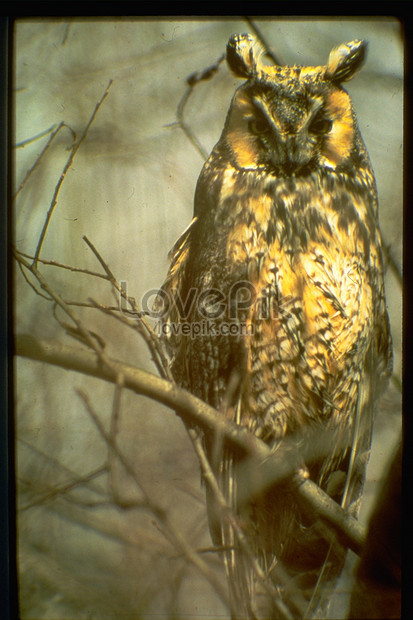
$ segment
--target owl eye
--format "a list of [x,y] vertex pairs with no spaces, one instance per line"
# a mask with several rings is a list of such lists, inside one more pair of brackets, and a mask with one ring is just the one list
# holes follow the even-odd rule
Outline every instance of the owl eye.
[[310,133],[317,135],[324,135],[330,132],[333,124],[331,120],[323,116],[316,116],[310,124],[309,129]]
[[263,118],[256,118],[251,120],[250,120],[248,124],[249,129],[253,134],[258,135],[268,134],[270,132],[270,128],[267,121]]

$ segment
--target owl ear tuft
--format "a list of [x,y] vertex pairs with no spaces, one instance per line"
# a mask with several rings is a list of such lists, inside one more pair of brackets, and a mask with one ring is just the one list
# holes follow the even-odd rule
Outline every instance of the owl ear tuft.
[[355,40],[348,43],[342,44],[335,48],[330,53],[325,74],[325,78],[333,82],[342,82],[351,79],[360,68],[365,59],[367,48],[367,42],[359,40]]
[[236,77],[240,77],[249,78],[257,75],[260,65],[260,60],[264,50],[254,37],[248,34],[235,34],[230,39],[227,45],[227,62],[229,67]]

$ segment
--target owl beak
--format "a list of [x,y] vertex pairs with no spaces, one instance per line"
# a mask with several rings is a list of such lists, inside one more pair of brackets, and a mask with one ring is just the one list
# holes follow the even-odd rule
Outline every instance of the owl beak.
[[285,136],[281,148],[276,154],[275,152],[272,159],[274,164],[282,167],[287,174],[290,174],[296,171],[300,168],[309,163],[309,159],[303,149],[299,146],[295,135]]
[[282,164],[283,171],[284,170],[287,175],[290,175],[297,171],[300,167],[301,166],[296,163],[297,162],[287,161]]

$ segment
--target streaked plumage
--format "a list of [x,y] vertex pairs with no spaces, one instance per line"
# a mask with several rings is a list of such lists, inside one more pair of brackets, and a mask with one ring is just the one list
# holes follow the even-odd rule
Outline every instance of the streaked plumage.
[[[373,403],[391,368],[390,334],[384,298],[381,241],[378,223],[376,186],[368,155],[359,133],[350,98],[341,85],[362,65],[366,46],[361,40],[342,45],[331,52],[327,65],[316,67],[285,67],[264,65],[262,51],[251,35],[233,35],[227,46],[227,62],[235,75],[246,79],[233,98],[221,137],[204,166],[197,185],[193,221],[172,250],[172,264],[163,290],[171,302],[165,320],[175,324],[214,321],[215,332],[200,336],[176,335],[169,340],[173,351],[173,372],[178,382],[240,424],[246,426],[276,450],[286,437],[296,437],[298,446],[314,430],[333,432],[337,439],[328,455],[306,463],[312,479],[350,510],[357,512],[371,437]],[[265,570],[270,571],[275,562],[281,562],[291,575],[321,570],[328,549],[300,511],[286,485],[276,487],[242,513],[243,525]],[[246,570],[240,552],[227,552],[226,563],[239,616],[260,612],[240,573]],[[237,512],[237,479],[231,454],[218,453],[211,438],[206,438],[211,462],[229,502]],[[227,545],[234,542],[230,528],[216,520],[212,501],[210,507],[211,532],[216,543]],[[242,325],[237,334],[223,334],[225,325]],[[338,566],[338,556],[330,553],[329,558]]]

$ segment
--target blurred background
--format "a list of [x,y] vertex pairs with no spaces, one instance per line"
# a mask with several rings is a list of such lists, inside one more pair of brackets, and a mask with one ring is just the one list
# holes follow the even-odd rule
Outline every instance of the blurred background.
[[[80,137],[111,80],[114,80],[63,182],[40,257],[99,272],[98,261],[82,239],[86,235],[139,304],[146,291],[161,286],[168,267],[167,252],[192,218],[194,188],[204,160],[176,123],[178,106],[187,90],[186,77],[215,63],[225,51],[226,42],[233,33],[252,31],[247,19],[150,19],[17,20],[14,35],[15,180],[17,194],[15,208],[15,245],[32,256],[75,135]],[[108,449],[75,390],[83,389],[106,428],[110,425],[114,386],[82,375],[19,358],[15,362],[15,398],[18,513],[18,557],[21,618],[28,619],[227,617],[226,609],[208,582],[166,540],[150,513],[133,506],[140,492],[118,463],[107,476]],[[333,46],[357,38],[369,41],[368,58],[362,71],[347,85],[376,174],[382,234],[396,266],[401,267],[403,151],[403,39],[399,22],[388,19],[292,20],[275,18],[253,20],[282,64],[324,64]],[[121,399],[118,442],[140,478],[194,550],[207,548],[210,544],[198,463],[180,418],[156,403],[123,390]],[[385,469],[397,443],[401,426],[401,287],[393,267],[386,268],[386,291],[394,341],[395,377],[378,407],[373,446],[361,518],[366,523]],[[185,119],[208,153],[219,138],[233,92],[239,84],[223,63],[214,77],[197,85],[185,107]],[[53,316],[53,305],[34,291],[16,269],[15,331],[76,345]],[[130,330],[94,309],[74,308],[87,327],[105,338],[107,354],[155,373],[148,349]],[[44,264],[39,270],[65,300],[115,302],[108,284],[96,278]],[[32,168],[59,123],[65,123],[36,167]],[[205,552],[202,559],[215,570],[220,570],[215,554]],[[108,489],[112,483],[124,506],[115,505]],[[344,599],[336,617],[346,617]],[[69,321],[57,310],[58,318]]]

